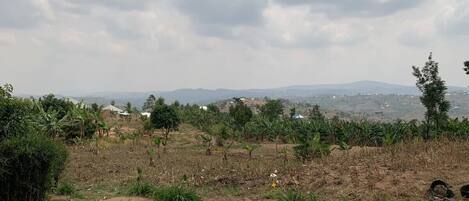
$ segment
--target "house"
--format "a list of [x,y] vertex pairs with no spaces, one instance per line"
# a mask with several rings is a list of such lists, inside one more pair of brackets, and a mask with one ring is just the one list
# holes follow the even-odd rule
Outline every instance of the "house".
[[199,109],[206,111],[208,110],[208,107],[206,106],[199,106]]
[[151,114],[150,112],[142,112],[141,115],[146,117],[149,118],[150,118]]
[[112,105],[109,105],[105,107],[101,110],[106,111],[108,111],[114,113],[119,113],[119,114],[124,112],[125,111]]
[[295,116],[294,114],[292,118],[295,119],[299,120],[300,119],[304,119],[305,117],[303,115],[299,114],[295,114]]

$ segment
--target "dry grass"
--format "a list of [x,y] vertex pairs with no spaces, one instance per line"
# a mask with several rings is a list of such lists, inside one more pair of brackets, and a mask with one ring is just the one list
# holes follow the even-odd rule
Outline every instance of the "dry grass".
[[[148,137],[144,137],[135,142],[131,140],[120,142],[116,139],[100,141],[100,151],[97,155],[92,153],[86,145],[69,147],[71,154],[71,158],[65,171],[63,179],[76,185],[85,200],[98,200],[115,196],[125,186],[136,179],[136,168],[143,168],[143,179],[156,185],[184,184],[194,188],[207,200],[266,200],[272,192],[270,174],[277,169],[281,188],[296,188],[306,191],[315,191],[325,200],[422,200],[427,187],[432,180],[438,178],[444,179],[456,187],[469,182],[469,141],[454,142],[443,139],[431,142],[412,142],[381,148],[363,148],[355,147],[347,151],[334,150],[330,156],[315,160],[307,164],[302,164],[290,155],[286,162],[276,153],[274,144],[265,144],[254,152],[254,158],[250,160],[246,152],[237,144],[230,152],[228,161],[223,161],[221,151],[217,148],[212,156],[206,156],[204,147],[194,138],[202,132],[185,125],[181,130],[172,134],[172,141],[168,147],[168,151],[159,159],[155,159],[155,166],[150,166],[146,152],[148,147],[153,146]],[[291,149],[291,145],[279,145],[287,146]]]

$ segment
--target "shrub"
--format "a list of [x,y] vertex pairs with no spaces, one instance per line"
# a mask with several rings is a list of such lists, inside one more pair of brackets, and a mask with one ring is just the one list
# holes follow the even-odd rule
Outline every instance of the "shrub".
[[304,137],[300,139],[300,143],[299,145],[294,147],[295,155],[298,158],[304,161],[310,159],[314,157],[319,157],[327,155],[330,153],[330,145],[326,143],[321,141],[319,133],[315,133],[311,140],[309,136],[310,135],[304,136]]
[[75,190],[74,186],[69,183],[61,183],[55,190],[54,192],[59,195],[67,195],[69,196],[75,194],[76,190]]
[[194,191],[187,189],[184,188],[180,186],[169,186],[171,187],[167,187],[161,188],[156,190],[153,195],[154,199],[158,200],[159,201],[202,201],[202,200]]
[[156,187],[149,183],[138,181],[136,182],[131,184],[131,185],[128,190],[128,195],[137,196],[149,197],[153,195],[156,189]]
[[317,201],[319,200],[315,194],[309,193],[305,194],[301,192],[293,190],[288,190],[285,192],[283,192],[278,195],[276,200],[279,201]]
[[0,196],[3,201],[18,200],[36,200],[40,201],[45,199],[46,192],[52,187],[53,181],[57,179],[63,169],[63,165],[67,157],[67,153],[64,148],[56,144],[50,139],[44,136],[36,134],[27,134],[29,135],[9,138],[0,142],[0,157],[4,160],[0,165],[0,169],[4,170],[0,174]]

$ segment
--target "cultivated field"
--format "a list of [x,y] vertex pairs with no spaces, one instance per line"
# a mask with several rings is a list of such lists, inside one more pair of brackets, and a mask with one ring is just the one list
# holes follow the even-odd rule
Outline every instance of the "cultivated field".
[[[266,143],[254,152],[251,160],[240,144],[235,144],[229,151],[228,160],[222,160],[221,148],[215,147],[212,156],[205,155],[205,149],[196,137],[203,133],[184,123],[177,132],[171,133],[171,140],[165,153],[161,153],[161,158],[155,158],[154,166],[150,166],[147,148],[154,145],[148,136],[126,138],[134,129],[123,127],[121,136],[104,137],[98,141],[85,141],[68,147],[71,154],[60,182],[67,182],[75,186],[77,192],[72,197],[51,195],[53,200],[103,200],[114,198],[113,200],[125,200],[127,186],[136,180],[138,167],[143,170],[143,180],[158,186],[173,185],[183,185],[193,189],[206,200],[214,201],[233,200],[272,200],[280,190],[292,188],[307,192],[313,192],[323,200],[424,200],[429,184],[436,179],[442,179],[450,183],[456,193],[462,184],[469,182],[469,141],[438,139],[430,142],[412,141],[378,148],[366,147],[353,147],[346,151],[334,148],[330,155],[303,163],[293,157],[292,145],[284,144],[278,145]],[[269,175],[277,171],[279,185],[272,188],[273,179]],[[287,160],[278,151],[287,146]]]

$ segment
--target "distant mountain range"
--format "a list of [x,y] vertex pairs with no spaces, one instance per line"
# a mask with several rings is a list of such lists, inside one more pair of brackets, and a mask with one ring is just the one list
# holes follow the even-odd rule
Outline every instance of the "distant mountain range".
[[[105,92],[60,94],[63,96],[70,97],[78,100],[82,100],[86,103],[108,104],[114,99],[118,104],[122,104],[129,102],[138,107],[142,105],[145,100],[151,93],[158,97],[164,97],[169,103],[177,100],[182,103],[194,103],[203,104],[235,97],[259,97],[282,98],[304,97],[330,95],[338,95],[379,94],[418,95],[420,93],[415,86],[409,86],[373,81],[359,81],[354,83],[336,84],[312,85],[303,85],[266,89],[246,89],[242,90],[220,89],[211,90],[207,89],[180,89],[172,91],[136,92]],[[448,91],[469,91],[469,88],[450,86]]]

